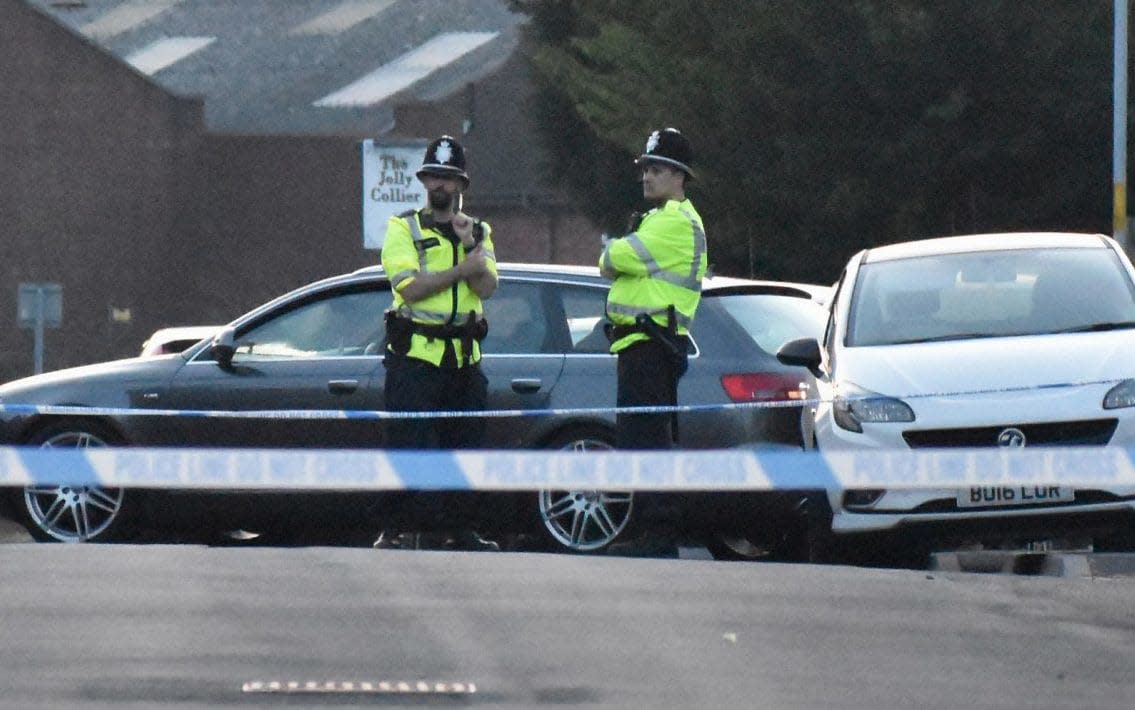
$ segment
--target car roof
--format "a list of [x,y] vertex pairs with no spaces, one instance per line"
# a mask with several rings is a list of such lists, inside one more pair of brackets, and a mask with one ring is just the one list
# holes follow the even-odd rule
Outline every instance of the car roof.
[[865,250],[862,262],[869,263],[935,255],[1013,249],[1095,248],[1106,248],[1111,237],[1101,234],[1058,232],[1007,232],[941,237],[896,243],[872,248]]
[[[790,297],[808,300],[822,306],[827,306],[834,291],[833,286],[793,282],[749,279],[721,276],[709,276],[703,282],[703,295],[722,296],[758,294]],[[313,281],[277,296],[239,315],[221,329],[255,321],[281,304],[331,289],[361,285],[386,278],[383,268],[376,264]],[[511,276],[554,277],[558,275],[568,277],[575,283],[590,283],[599,287],[610,283],[599,274],[596,266],[500,262],[497,267],[500,274]]]
[[[772,280],[753,279],[716,275],[707,275],[703,281],[703,292],[726,292],[731,293],[776,291],[788,295],[807,297],[825,302],[832,290],[832,286],[806,283]],[[506,275],[563,276],[606,283],[608,281],[600,276],[596,265],[544,264],[513,262],[499,262],[498,272]],[[352,274],[368,274],[382,277],[384,273],[381,266],[375,265],[357,269]]]

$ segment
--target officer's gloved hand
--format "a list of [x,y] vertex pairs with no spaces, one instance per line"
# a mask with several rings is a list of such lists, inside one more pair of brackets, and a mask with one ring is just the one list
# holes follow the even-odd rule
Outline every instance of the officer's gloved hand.
[[483,246],[479,245],[467,253],[464,260],[459,263],[457,267],[459,275],[465,279],[475,277],[488,271],[488,264],[486,255]]
[[473,234],[474,222],[472,218],[462,212],[459,212],[452,218],[451,223],[455,232],[463,244],[467,248],[472,248],[476,243]]
[[640,225],[643,219],[643,214],[639,212],[632,212],[629,217],[626,231],[629,234],[635,232]]

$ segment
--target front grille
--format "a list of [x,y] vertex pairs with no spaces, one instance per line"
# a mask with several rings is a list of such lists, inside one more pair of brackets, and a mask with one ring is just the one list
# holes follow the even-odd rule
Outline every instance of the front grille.
[[1115,418],[1094,420],[1035,424],[1010,424],[982,427],[917,431],[913,430],[904,432],[903,437],[910,448],[990,447],[995,447],[1000,433],[1011,426],[1024,433],[1027,446],[1101,446],[1108,444],[1119,422]]

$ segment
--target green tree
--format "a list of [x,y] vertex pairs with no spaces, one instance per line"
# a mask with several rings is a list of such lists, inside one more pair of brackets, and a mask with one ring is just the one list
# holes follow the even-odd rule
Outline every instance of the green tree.
[[544,138],[561,178],[595,220],[616,231],[641,200],[633,161],[651,128],[678,126],[694,143],[698,178],[690,190],[706,221],[717,272],[828,282],[856,249],[892,241],[954,233],[1024,229],[1110,229],[1111,4],[1060,0],[962,2],[958,0],[722,2],[718,0],[513,0],[531,18],[526,45],[540,82],[539,109]]

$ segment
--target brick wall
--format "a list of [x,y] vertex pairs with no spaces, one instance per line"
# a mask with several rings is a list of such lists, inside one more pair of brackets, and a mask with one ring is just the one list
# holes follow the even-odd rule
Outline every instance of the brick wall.
[[[44,370],[136,355],[146,337],[158,327],[226,322],[268,299],[315,279],[378,262],[378,253],[362,248],[359,140],[354,137],[229,136],[206,133],[200,101],[175,97],[97,46],[19,0],[0,0],[0,84],[7,93],[0,115],[0,382],[33,373],[33,332],[16,327],[16,293],[21,282],[52,282],[63,286],[63,327],[45,331]],[[521,107],[522,68],[511,62],[496,80],[469,89],[459,105],[478,110],[468,140],[476,179],[466,201],[466,210],[492,223],[500,261],[596,264],[599,245],[597,230],[570,210],[554,192],[540,186],[539,159],[530,146],[511,144],[512,137],[531,129]],[[460,136],[464,112],[429,112]],[[525,174],[510,183],[498,173],[522,166]],[[504,108],[502,120],[492,120],[492,107]]]
[[[202,107],[198,102],[170,97],[147,80],[40,13],[15,0],[0,0],[0,83],[9,95],[0,105],[0,295],[0,363],[0,380],[30,373],[33,369],[33,332],[16,327],[16,292],[20,282],[53,282],[63,287],[63,327],[45,332],[44,366],[48,370],[132,352],[156,322],[148,306],[152,279],[161,272],[163,250],[176,229],[184,198],[181,186],[201,123]],[[132,313],[130,322],[111,320],[112,309]]]

